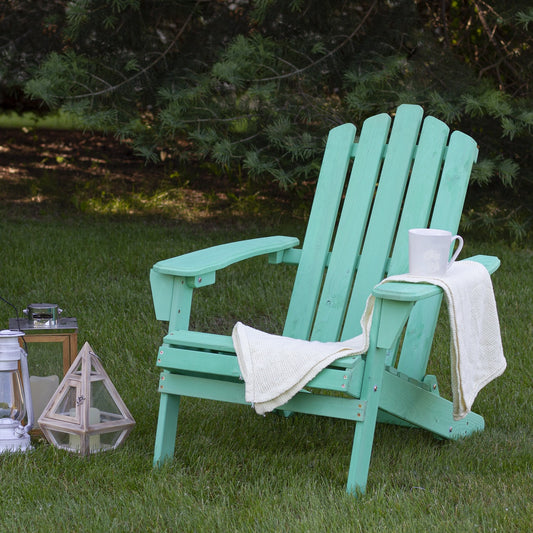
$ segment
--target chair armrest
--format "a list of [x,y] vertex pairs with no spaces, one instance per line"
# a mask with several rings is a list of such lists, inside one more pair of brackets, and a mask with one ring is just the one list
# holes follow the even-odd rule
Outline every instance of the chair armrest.
[[499,267],[501,263],[500,259],[494,256],[476,255],[466,259],[466,260],[475,261],[485,266],[485,267],[490,274],[493,274]]
[[215,246],[185,254],[180,256],[160,261],[153,266],[153,270],[160,274],[188,277],[201,275],[219,270],[242,260],[265,254],[271,254],[292,248],[300,243],[296,237],[278,236],[272,236],[229,243]]
[[[443,293],[442,289],[435,285],[419,283],[395,282],[389,282],[376,286],[373,290],[373,295],[379,298],[401,301],[405,302],[410,301],[414,302]],[[485,266],[490,274],[494,273],[500,265],[500,261],[497,257],[491,256],[478,255],[466,259],[470,261],[475,261]]]
[[279,259],[279,254],[299,244],[299,240],[293,237],[273,236],[235,242],[211,247],[157,262],[150,271],[150,282],[155,313],[158,320],[170,321],[170,329],[188,329],[193,289],[210,285],[215,283],[216,271],[242,260],[265,254],[270,254],[271,258]]
[[389,300],[393,300],[405,302],[413,302],[441,294],[442,294],[442,290],[439,286],[419,283],[397,282],[387,282],[374,288],[372,292],[375,297]]

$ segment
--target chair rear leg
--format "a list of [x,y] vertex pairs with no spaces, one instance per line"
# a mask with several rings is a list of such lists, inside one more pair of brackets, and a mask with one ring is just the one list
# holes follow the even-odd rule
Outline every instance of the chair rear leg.
[[156,435],[154,450],[154,456],[153,463],[155,468],[173,457],[175,448],[175,444],[177,429],[178,414],[179,410],[180,396],[165,393],[161,393],[159,412]]

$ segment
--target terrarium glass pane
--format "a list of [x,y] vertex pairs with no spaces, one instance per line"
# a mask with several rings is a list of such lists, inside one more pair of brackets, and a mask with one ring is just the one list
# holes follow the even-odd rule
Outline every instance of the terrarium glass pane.
[[99,409],[106,418],[114,420],[118,418],[112,415],[119,415],[121,418],[121,413],[119,409],[103,381],[95,381],[91,383],[91,407]]
[[56,408],[55,413],[56,414],[73,418],[73,422],[78,419],[76,409],[77,402],[79,401],[78,390],[76,386],[71,386],[66,388]]
[[64,447],[69,448],[70,438],[72,435],[68,433],[60,431],[50,430],[49,433],[53,440],[53,444],[59,447],[64,448]]
[[61,448],[71,451],[79,452],[81,448],[81,439],[89,437],[89,443],[90,451],[94,452],[100,451],[104,448],[109,446],[105,444],[102,446],[99,434],[87,434],[81,435],[76,433],[72,433],[55,430],[51,430],[50,433],[55,445]]
[[111,449],[116,446],[118,440],[123,432],[123,430],[106,433],[100,434],[100,444],[103,449]]
[[80,451],[81,447],[81,439],[89,437],[89,444],[90,452],[100,451],[101,449],[100,434],[85,434],[82,436],[75,434],[69,434],[69,446],[71,450]]
[[41,415],[59,386],[59,378],[56,374],[51,376],[30,376],[30,382],[34,421],[34,428],[39,428],[38,420]]

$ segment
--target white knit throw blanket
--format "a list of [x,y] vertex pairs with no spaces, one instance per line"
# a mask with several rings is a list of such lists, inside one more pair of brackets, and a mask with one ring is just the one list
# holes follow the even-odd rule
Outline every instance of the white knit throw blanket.
[[[451,330],[451,373],[454,419],[459,420],[468,413],[479,390],[492,380],[502,374],[506,367],[501,341],[498,317],[490,276],[485,267],[474,261],[461,261],[453,264],[446,274],[439,277],[422,277],[405,274],[390,277],[381,282],[399,281],[415,283],[430,283],[440,286],[444,291],[448,306]],[[232,336],[245,386],[245,399],[253,404],[257,413],[263,414],[283,405],[321,371],[336,359],[347,356],[365,353],[368,348],[370,327],[375,298],[370,296],[361,320],[362,334],[352,339],[340,342],[307,341],[269,334],[244,325],[238,322],[234,327]]]

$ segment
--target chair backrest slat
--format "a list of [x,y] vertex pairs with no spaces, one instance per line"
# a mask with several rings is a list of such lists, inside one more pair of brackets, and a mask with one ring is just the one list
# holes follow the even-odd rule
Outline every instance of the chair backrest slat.
[[297,338],[328,341],[350,338],[360,333],[360,318],[371,289],[387,275],[405,272],[408,267],[408,229],[415,227],[431,227],[457,231],[472,165],[478,155],[474,140],[458,131],[452,134],[447,145],[449,130],[445,123],[428,116],[422,124],[423,110],[419,106],[403,105],[398,108],[391,127],[391,118],[385,114],[373,116],[364,122],[358,141],[355,146],[355,126],[348,124],[334,128],[329,135],[305,238],[302,249],[285,328],[284,335]]
[[310,215],[301,255],[283,334],[294,338],[309,339],[323,277],[330,249],[331,239],[336,225],[338,208],[340,204],[353,149],[356,129],[352,124],[345,124],[330,131],[321,167],[313,204]]
[[[454,234],[457,232],[472,166],[477,159],[478,151],[475,141],[470,137],[456,130],[451,134],[433,211],[430,226],[439,229],[446,229]],[[431,349],[433,337],[441,301],[440,297],[436,297],[418,303],[411,312],[402,348],[398,369],[418,379],[422,379],[424,375],[416,373],[425,368]]]
[[390,265],[387,274],[398,274],[406,272],[408,265],[408,230],[412,228],[427,227],[430,215],[434,205],[435,192],[438,185],[449,132],[448,126],[442,122],[432,117],[427,117],[424,122],[419,141],[407,192],[398,229]]
[[341,339],[353,337],[361,332],[360,320],[367,299],[373,287],[383,279],[396,230],[398,217],[402,206],[404,194],[411,169],[424,111],[418,106],[401,106],[397,110],[377,187],[375,198],[352,294],[346,316]]
[[454,234],[457,232],[469,181],[472,165],[477,160],[478,150],[476,142],[469,136],[459,131],[454,131],[450,137],[446,158],[431,220],[431,227],[446,229]]
[[348,185],[328,268],[313,329],[312,340],[324,340],[337,339],[339,336],[348,300],[350,296],[359,257],[378,175],[382,164],[384,149],[389,133],[391,120],[388,114],[382,114],[365,121],[355,153],[354,162]]

